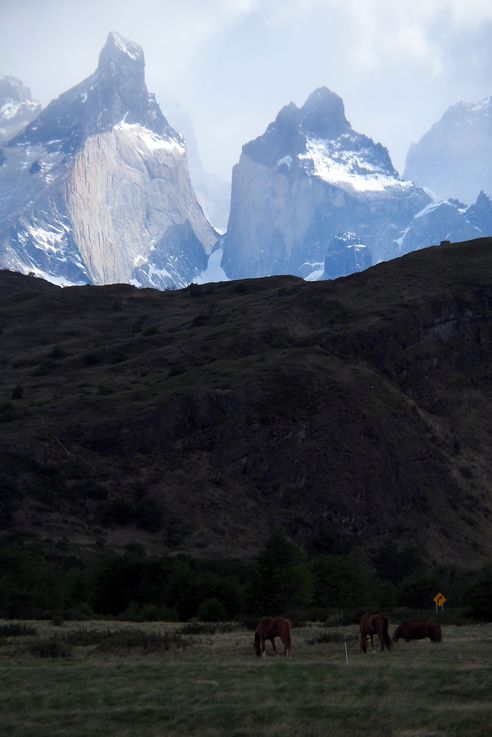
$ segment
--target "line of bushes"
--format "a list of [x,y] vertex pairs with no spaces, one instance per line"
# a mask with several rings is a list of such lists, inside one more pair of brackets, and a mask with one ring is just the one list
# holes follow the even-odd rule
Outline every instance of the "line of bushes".
[[51,560],[37,545],[0,542],[0,618],[60,618],[84,619],[104,616],[139,621],[179,621],[225,622],[233,620],[256,621],[257,617],[271,613],[282,613],[296,620],[324,620],[329,616],[342,623],[352,620],[357,611],[382,607],[387,610],[397,607],[433,609],[432,597],[441,589],[445,592],[452,607],[468,607],[469,614],[476,619],[492,620],[492,566],[471,575],[445,569],[431,573],[424,570],[415,556],[400,554],[400,567],[392,570],[387,560],[397,560],[398,554],[387,557],[385,575],[380,574],[383,568],[349,555],[323,555],[309,559],[304,550],[287,539],[281,530],[276,530],[262,553],[254,561],[205,561],[186,556],[148,556],[138,548],[89,564],[73,558]]

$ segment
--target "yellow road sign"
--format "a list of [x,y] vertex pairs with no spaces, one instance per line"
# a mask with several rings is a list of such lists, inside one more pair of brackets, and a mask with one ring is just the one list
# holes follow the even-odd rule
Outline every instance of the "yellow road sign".
[[438,607],[442,607],[447,600],[445,596],[441,593],[438,593],[434,598],[433,600]]

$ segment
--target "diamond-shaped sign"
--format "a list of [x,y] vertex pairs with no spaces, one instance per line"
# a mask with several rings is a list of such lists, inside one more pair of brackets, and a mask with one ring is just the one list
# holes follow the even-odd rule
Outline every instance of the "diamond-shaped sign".
[[438,593],[434,598],[433,600],[437,606],[442,608],[444,604],[447,600],[445,596],[441,593]]

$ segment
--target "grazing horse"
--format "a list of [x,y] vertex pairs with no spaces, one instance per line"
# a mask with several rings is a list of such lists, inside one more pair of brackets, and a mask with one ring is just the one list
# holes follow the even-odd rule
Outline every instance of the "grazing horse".
[[389,622],[388,618],[383,613],[377,612],[371,613],[367,612],[361,616],[359,622],[361,641],[361,652],[366,654],[368,645],[368,636],[370,636],[373,644],[373,635],[378,635],[380,642],[380,649],[381,653],[385,648],[391,649],[391,640],[388,633]]
[[428,622],[411,621],[409,622],[404,622],[398,626],[393,635],[393,641],[397,641],[401,638],[408,642],[411,640],[429,638],[431,642],[441,642],[442,638],[441,625],[439,624]]
[[274,652],[278,655],[274,639],[279,636],[284,646],[284,656],[291,657],[291,623],[288,619],[281,617],[265,618],[261,619],[255,631],[254,648],[255,652],[258,657],[265,656],[265,640],[269,639],[272,644]]

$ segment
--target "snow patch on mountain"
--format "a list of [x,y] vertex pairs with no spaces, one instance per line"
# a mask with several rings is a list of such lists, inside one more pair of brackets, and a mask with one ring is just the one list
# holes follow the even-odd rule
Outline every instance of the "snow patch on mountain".
[[[359,192],[382,192],[389,188],[412,189],[412,183],[400,179],[376,163],[371,162],[367,150],[351,150],[348,136],[342,136],[334,140],[322,140],[310,138],[306,138],[306,152],[298,155],[299,160],[304,164],[307,173],[317,177],[328,183]],[[283,162],[288,158],[284,157]]]
[[147,149],[144,152],[139,149],[143,155],[148,155],[148,152],[154,152],[160,150],[172,151],[182,155],[186,154],[185,147],[180,139],[171,137],[165,138],[145,127],[138,124],[130,124],[123,121],[115,126],[113,130],[121,131],[128,136],[133,138],[138,149],[140,143]]
[[126,55],[130,57],[133,61],[141,61],[143,58],[143,54],[141,46],[129,40],[122,37],[119,33],[112,31],[110,34],[113,40],[116,47]]

